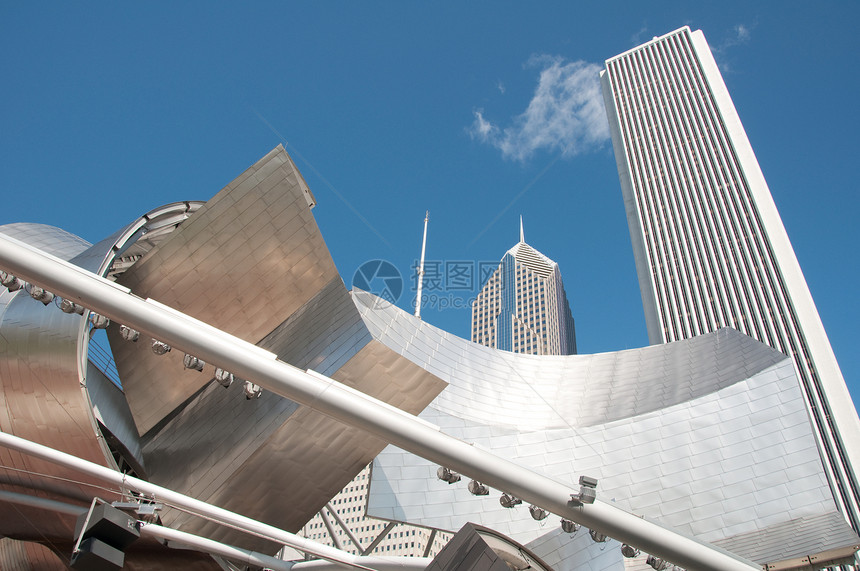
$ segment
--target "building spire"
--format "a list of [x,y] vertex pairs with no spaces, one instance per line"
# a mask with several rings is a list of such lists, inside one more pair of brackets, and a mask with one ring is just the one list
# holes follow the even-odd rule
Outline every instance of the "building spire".
[[524,234],[523,225],[522,215],[520,215],[520,239],[519,241],[523,243],[525,242],[524,238]]
[[429,209],[425,214],[422,246],[420,264],[418,274],[418,279],[417,292],[414,317],[421,318],[420,313],[422,301],[422,289],[424,273],[424,267],[426,246],[428,219],[429,221]]

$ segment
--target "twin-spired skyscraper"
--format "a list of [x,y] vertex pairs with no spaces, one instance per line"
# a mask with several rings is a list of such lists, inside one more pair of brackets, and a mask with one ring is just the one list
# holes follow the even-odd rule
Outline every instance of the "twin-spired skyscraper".
[[820,453],[837,504],[856,530],[860,529],[860,487],[855,476],[860,457],[860,422],[795,255],[771,195],[717,65],[702,32],[685,27],[607,60],[601,80],[635,257],[650,343],[666,343],[695,336],[724,327],[734,328],[793,357],[819,446]]

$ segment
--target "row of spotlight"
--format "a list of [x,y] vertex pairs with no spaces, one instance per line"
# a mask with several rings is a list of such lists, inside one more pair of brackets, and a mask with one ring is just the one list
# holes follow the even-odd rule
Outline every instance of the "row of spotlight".
[[[0,284],[11,293],[23,289],[34,299],[46,306],[53,302],[63,313],[83,315],[86,308],[81,305],[55,295],[45,289],[20,279],[5,271],[0,270]],[[94,329],[106,329],[110,324],[109,318],[90,310],[88,320]],[[183,364],[186,369],[202,372],[205,365],[204,361],[190,354],[185,354]],[[225,388],[230,387],[235,379],[233,374],[220,368],[216,368],[214,379]],[[250,381],[244,381],[243,392],[247,400],[260,398],[263,389]],[[131,342],[137,342],[141,336],[137,330],[121,324],[119,328],[120,336],[125,340]],[[151,351],[157,355],[163,355],[171,351],[171,345],[155,339],[151,338]]]
[[[580,476],[580,493],[571,495],[571,502],[576,505],[591,504],[595,502],[596,496],[597,479],[586,476]],[[679,568],[660,558],[649,555],[645,563],[657,571],[684,571]],[[453,484],[461,480],[461,475],[441,465],[437,470],[437,478],[449,484]],[[476,480],[470,480],[467,486],[470,493],[477,496],[489,495],[489,488],[484,484]],[[513,508],[523,503],[522,500],[504,491],[498,500],[504,508]],[[550,515],[548,511],[531,503],[529,510],[531,517],[538,522],[544,520]],[[560,524],[562,531],[568,534],[574,534],[582,527],[578,523],[562,518]],[[622,544],[621,549],[622,555],[627,558],[634,558],[640,556],[640,550],[627,544]],[[588,532],[595,543],[604,543],[609,539],[606,535],[591,528]]]
[[[214,378],[219,384],[225,388],[229,388],[237,378],[231,373],[219,367],[215,368]],[[183,366],[186,369],[202,372],[206,363],[201,359],[195,356],[186,353],[183,358]],[[262,388],[258,385],[250,381],[244,381],[243,390],[246,400],[257,399],[261,397],[262,393]],[[163,342],[153,338],[151,341],[151,350],[157,355],[163,355],[171,351],[171,346]],[[120,331],[124,339],[131,341],[136,341],[140,333],[121,324]],[[131,332],[126,334],[125,330]]]
[[[33,298],[46,306],[52,302],[65,313],[83,315],[86,308],[69,300],[61,298],[42,288],[24,281],[7,272],[0,270],[0,284],[10,292],[14,292],[23,289]],[[580,493],[571,495],[571,501],[578,505],[591,504],[595,501],[597,480],[586,476],[580,476]],[[236,378],[232,373],[216,367],[214,379],[225,388],[230,387]],[[204,361],[190,354],[185,354],[183,362],[184,368],[202,372],[205,365]],[[445,467],[438,467],[437,476],[442,481],[452,484],[461,480],[461,476]],[[261,387],[249,381],[244,381],[243,391],[247,400],[260,398],[262,391]],[[106,329],[111,322],[106,316],[90,311],[89,321],[95,329]],[[120,324],[120,336],[127,341],[136,343],[141,335],[136,329]],[[489,495],[489,487],[475,480],[471,480],[467,487],[471,494],[478,496]],[[665,560],[649,555],[646,563],[657,571],[669,570],[673,566]],[[521,499],[507,493],[502,493],[499,502],[504,508],[512,508],[523,503]],[[171,351],[170,344],[151,338],[151,349],[155,355],[163,355]],[[528,507],[531,517],[537,521],[541,521],[549,517],[549,512],[533,504]],[[575,534],[581,526],[575,522],[562,518],[560,524],[563,531],[569,534]],[[631,558],[639,556],[640,550],[624,543],[620,548],[624,557]],[[593,541],[604,544],[608,539],[606,535],[592,529],[589,533]]]
[[[5,271],[0,270],[0,284],[4,287],[11,293],[22,289],[26,292],[34,299],[46,306],[53,302],[55,305],[65,313],[83,315],[86,308],[69,300],[57,296],[41,287],[22,280],[11,274]],[[99,314],[91,311],[88,319],[95,329],[103,329],[107,327],[110,322],[108,318]]]

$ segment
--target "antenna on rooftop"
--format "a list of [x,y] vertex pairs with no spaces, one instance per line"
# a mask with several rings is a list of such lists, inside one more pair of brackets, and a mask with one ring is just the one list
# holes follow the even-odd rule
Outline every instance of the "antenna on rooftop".
[[418,278],[417,295],[415,305],[415,317],[421,318],[420,314],[421,306],[425,255],[426,248],[427,230],[429,215],[429,210],[425,212],[424,229],[420,262],[418,273]]
[[524,243],[525,242],[524,237],[523,222],[522,215],[520,215],[520,242]]

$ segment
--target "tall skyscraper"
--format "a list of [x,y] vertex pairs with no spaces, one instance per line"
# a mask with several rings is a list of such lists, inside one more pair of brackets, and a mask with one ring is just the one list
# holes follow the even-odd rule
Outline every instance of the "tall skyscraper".
[[771,195],[703,32],[685,27],[607,60],[601,79],[639,279],[650,343],[663,343],[691,337],[723,327],[734,328],[793,357],[819,445],[819,451],[839,508],[857,531],[860,527],[860,491],[855,470],[860,462],[860,422],[795,255]]
[[567,355],[576,353],[576,346],[574,322],[564,289],[558,264],[525,243],[522,221],[520,219],[520,241],[506,252],[499,265],[483,287],[472,307],[472,341],[484,345],[513,352],[543,355]]

